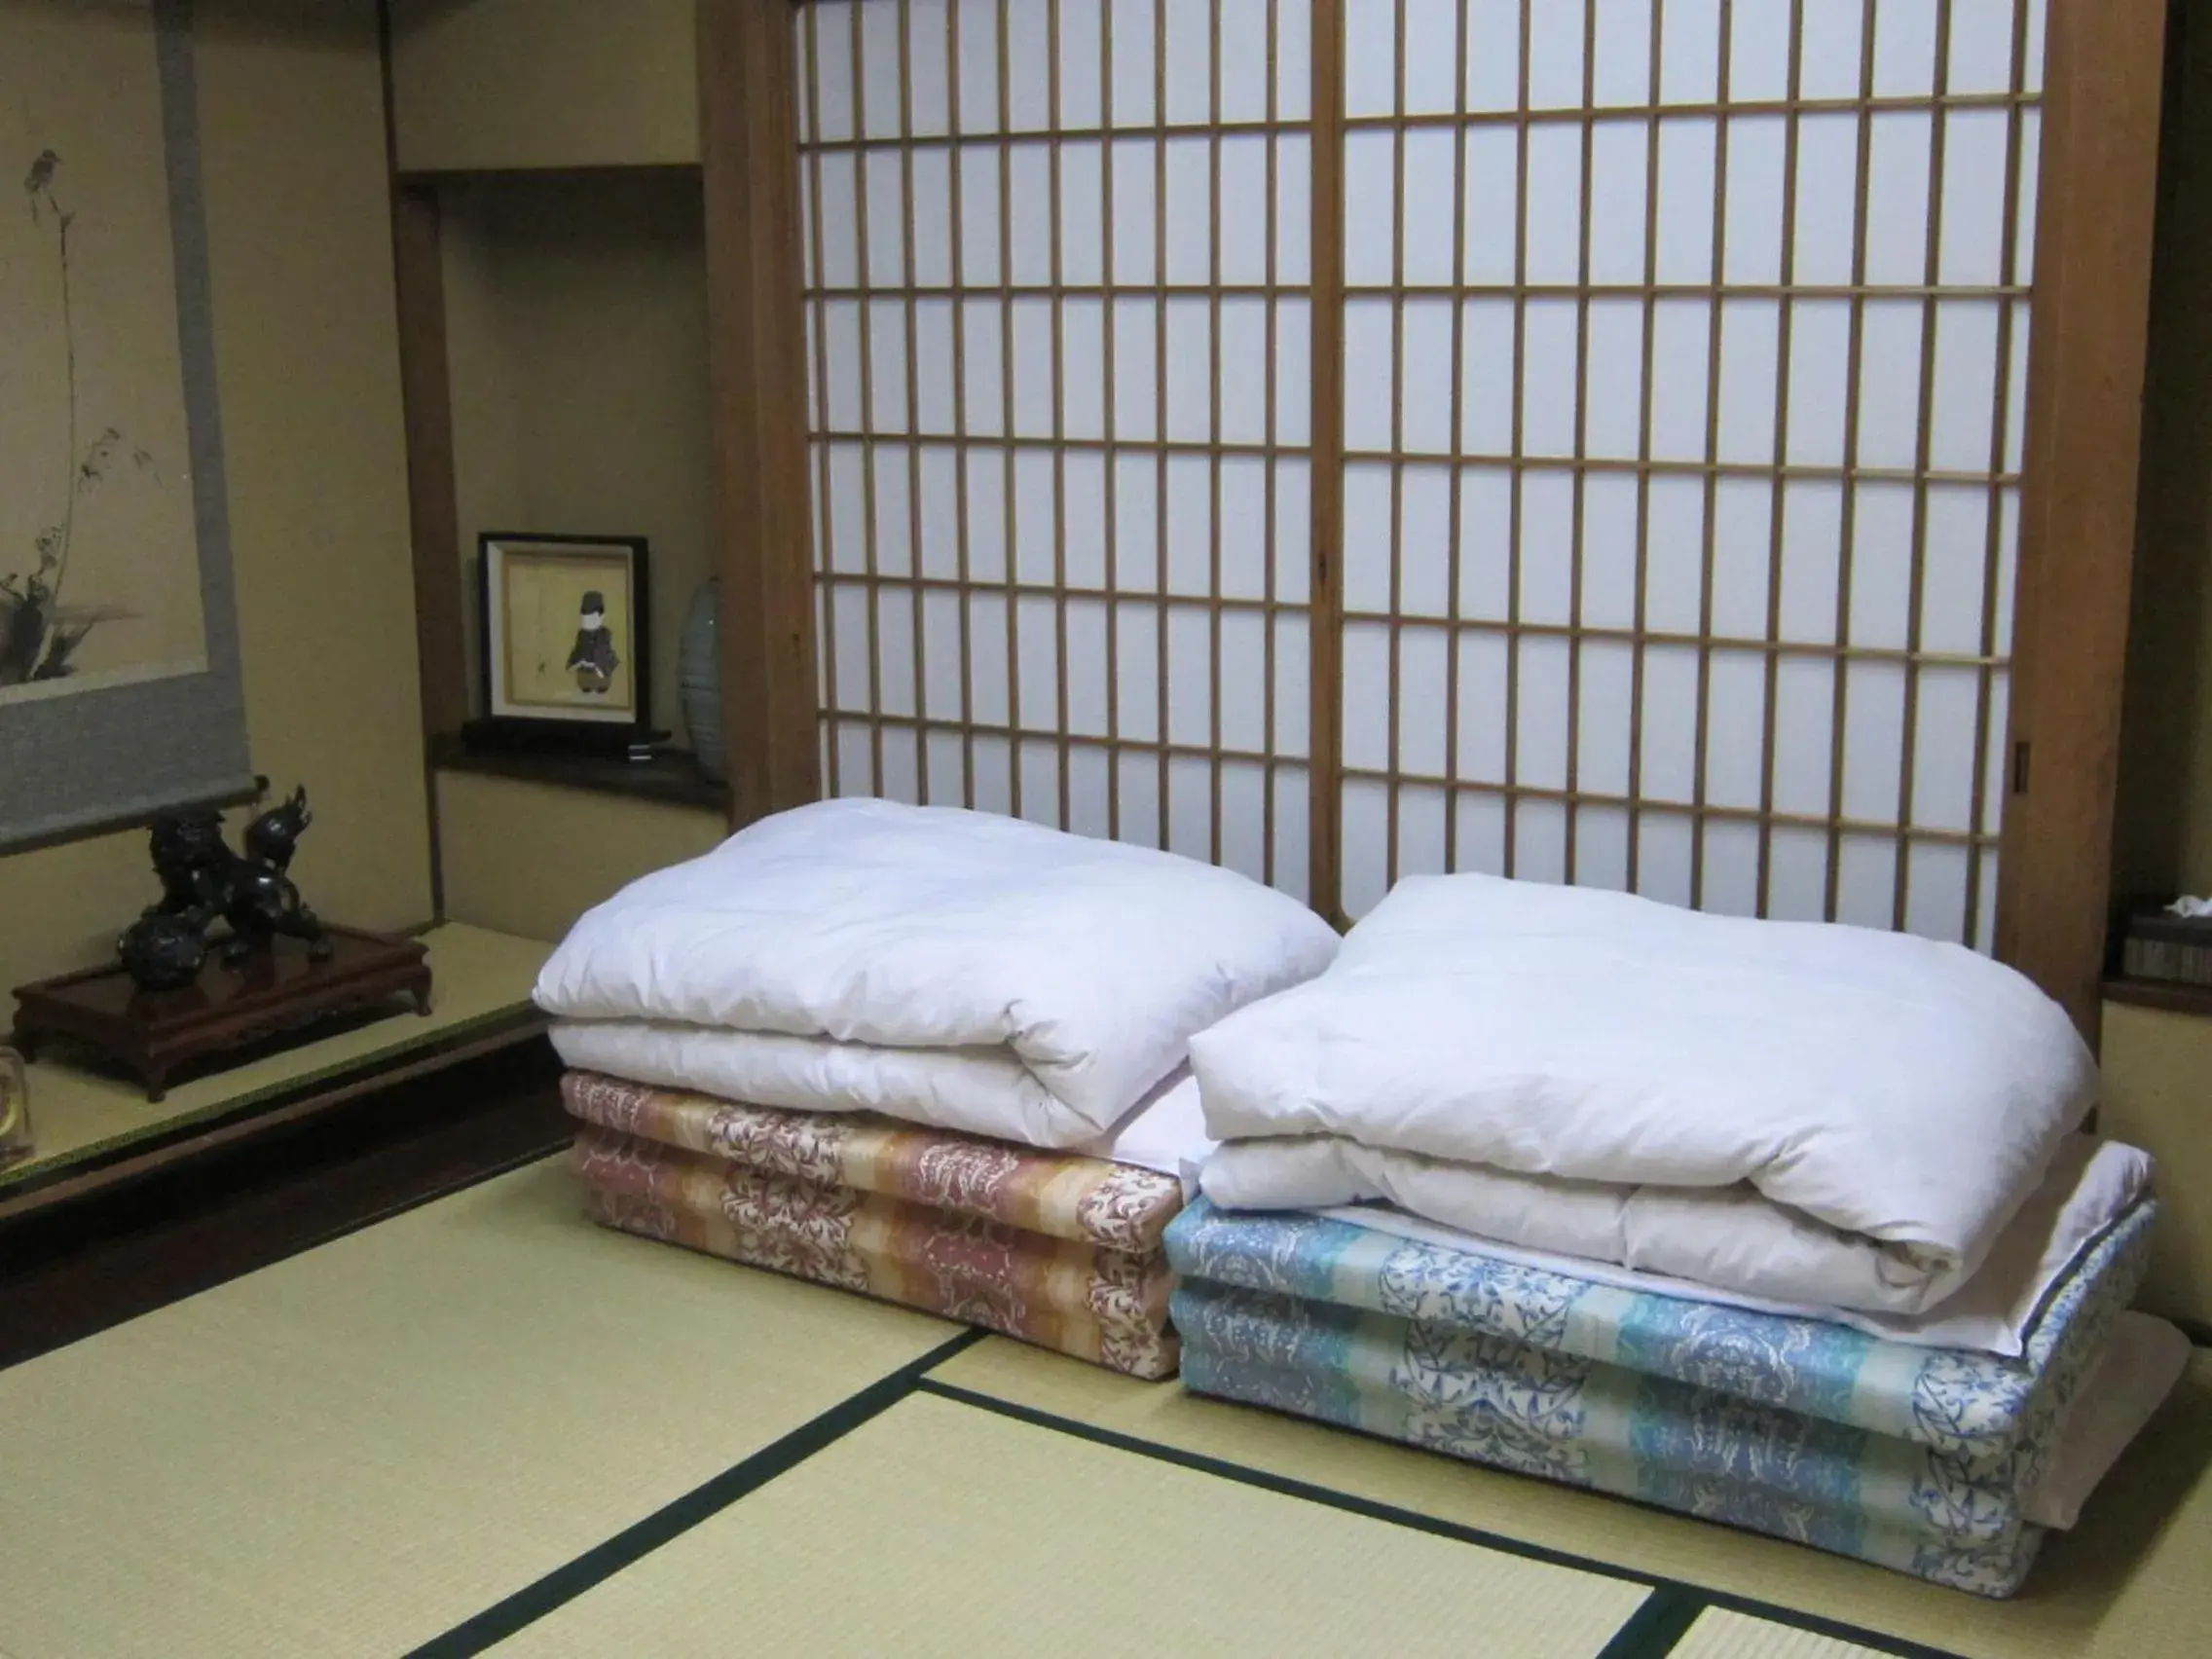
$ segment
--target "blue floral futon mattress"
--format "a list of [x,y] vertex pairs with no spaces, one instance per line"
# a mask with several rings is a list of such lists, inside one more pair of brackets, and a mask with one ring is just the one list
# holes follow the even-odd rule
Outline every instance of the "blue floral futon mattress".
[[1163,1244],[1180,1283],[1171,1300],[1186,1386],[1797,1541],[1992,1598],[2017,1591],[2044,1534],[2021,1511],[2051,1457],[2066,1409],[2142,1277],[2157,1205],[2140,1201],[2086,1250],[2051,1292],[2018,1358],[1885,1342],[1847,1327],[1619,1288],[1306,1214],[1223,1212],[1200,1198],[1169,1225]]

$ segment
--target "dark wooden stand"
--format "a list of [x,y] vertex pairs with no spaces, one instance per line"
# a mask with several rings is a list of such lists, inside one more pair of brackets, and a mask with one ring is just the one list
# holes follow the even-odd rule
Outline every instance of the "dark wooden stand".
[[79,1040],[140,1076],[151,1102],[164,1099],[168,1075],[185,1060],[237,1049],[337,1014],[362,1008],[402,995],[410,997],[419,1015],[431,1013],[431,975],[424,943],[333,926],[326,931],[334,952],[326,962],[311,962],[305,942],[282,939],[236,969],[223,967],[213,951],[195,984],[167,992],[141,992],[120,966],[89,970],[18,989],[13,1044],[29,1060],[42,1041],[55,1036]]

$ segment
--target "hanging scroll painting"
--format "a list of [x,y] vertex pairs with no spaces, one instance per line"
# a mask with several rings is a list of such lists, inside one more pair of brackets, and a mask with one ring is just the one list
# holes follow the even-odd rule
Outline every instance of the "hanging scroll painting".
[[235,795],[250,786],[232,592],[202,203],[189,5],[0,0],[0,181],[14,186],[0,202],[0,849],[124,821],[184,801]]

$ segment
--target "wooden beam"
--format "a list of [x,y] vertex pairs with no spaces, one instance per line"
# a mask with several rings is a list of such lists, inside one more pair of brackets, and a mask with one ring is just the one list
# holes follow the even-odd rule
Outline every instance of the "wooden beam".
[[733,826],[813,800],[820,794],[811,501],[809,490],[804,314],[793,72],[793,18],[790,0],[699,0],[698,18],[714,499],[711,544],[720,580],[720,643]]
[[391,0],[378,0],[377,14],[385,127],[387,173],[392,228],[394,302],[400,359],[402,424],[408,476],[411,554],[417,628],[420,717],[424,743],[427,857],[433,917],[444,919],[445,903],[433,749],[458,734],[469,715],[464,606],[447,340],[440,210],[434,186],[403,182],[398,171]]
[[1344,17],[1342,0],[1313,0],[1311,11],[1310,307],[1311,330],[1309,663],[1309,905],[1342,927],[1343,718],[1344,355]]
[[424,733],[430,741],[457,734],[468,714],[457,493],[442,267],[440,210],[435,193],[420,186],[396,187],[392,200],[403,416],[405,424]]
[[2112,831],[2134,538],[2166,17],[2164,0],[2054,0],[2050,7],[2031,331],[2020,561],[1996,939],[1998,953],[2056,997],[2094,1040],[2108,918]]

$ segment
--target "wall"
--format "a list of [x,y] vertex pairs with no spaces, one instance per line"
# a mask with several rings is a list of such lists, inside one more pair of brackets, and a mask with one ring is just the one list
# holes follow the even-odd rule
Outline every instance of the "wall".
[[584,910],[642,875],[707,852],[729,833],[721,813],[473,774],[442,771],[437,778],[440,836],[449,915],[452,919],[530,939],[557,941]]
[[2138,1300],[2144,1309],[2201,1327],[2212,1327],[2212,1138],[2205,1134],[2206,1077],[2212,1074],[2212,1021],[2198,1016],[2107,1003],[2104,1013],[2103,1086],[2097,1125],[2102,1133],[2152,1152],[2157,1161],[2157,1184],[2161,1206],[2150,1272]]
[[655,723],[684,738],[677,698],[677,653],[685,607],[709,571],[710,464],[702,205],[695,173],[632,173],[454,182],[440,190],[450,374],[472,707],[478,707],[476,537],[486,530],[643,535],[650,541],[652,709]]
[[[2174,7],[2168,68],[2127,686],[2114,848],[2115,898],[2212,893],[2212,18]],[[2212,1018],[2108,1004],[2103,1014],[2101,1130],[2151,1151],[2157,1160],[2162,1213],[2143,1307],[2203,1327],[2212,1326],[2212,1141],[2205,1136],[2206,1079],[2212,1076]]]
[[2115,849],[2115,895],[2212,894],[2212,16],[2189,26],[2190,7],[2178,7],[2170,55],[2152,317],[2138,542]]
[[[403,171],[441,174],[439,192],[454,453],[471,707],[481,707],[475,540],[486,530],[642,535],[651,543],[653,722],[686,741],[677,695],[677,656],[686,606],[709,571],[710,470],[703,222],[693,0],[392,0],[395,151]],[[438,775],[439,839],[447,914],[456,919],[543,939],[557,938],[582,910],[635,876],[707,849],[727,833],[721,815],[449,771]]]
[[[254,765],[281,786],[307,782],[317,815],[295,870],[311,902],[330,919],[382,929],[413,926],[429,918],[428,857],[391,267],[381,73],[373,0],[199,0],[197,58],[216,342],[250,740]],[[100,959],[153,891],[141,834],[130,832],[0,860],[0,988]]]
[[699,156],[692,0],[393,0],[394,112],[401,170],[462,170],[698,163]]

